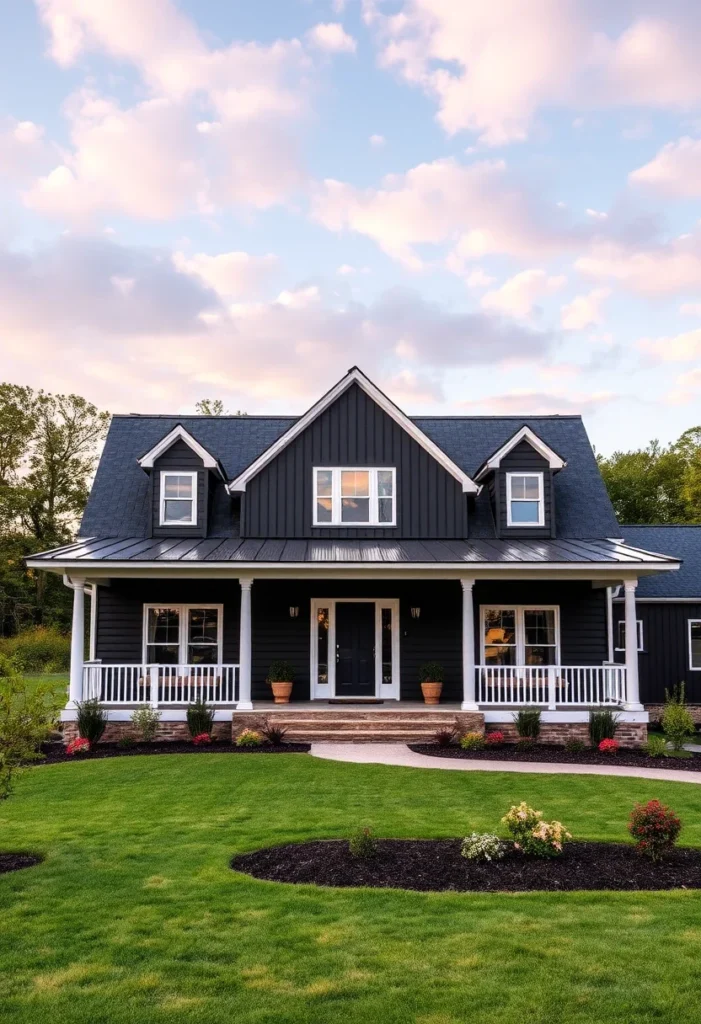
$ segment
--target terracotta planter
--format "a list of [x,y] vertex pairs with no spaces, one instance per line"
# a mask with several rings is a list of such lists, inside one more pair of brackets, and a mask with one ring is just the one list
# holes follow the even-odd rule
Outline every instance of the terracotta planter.
[[425,705],[435,705],[439,704],[443,686],[443,682],[427,682],[421,682],[421,688],[423,693]]
[[270,683],[274,698],[274,703],[279,704],[284,704],[289,703],[293,685],[292,681],[282,681],[278,682],[272,682]]

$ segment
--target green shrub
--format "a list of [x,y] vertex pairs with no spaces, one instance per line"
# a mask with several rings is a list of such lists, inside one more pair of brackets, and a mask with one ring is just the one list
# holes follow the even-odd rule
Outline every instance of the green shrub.
[[529,739],[535,741],[539,738],[541,727],[541,710],[537,708],[520,709],[514,716],[514,723],[519,737]]
[[54,722],[54,715],[47,697],[48,689],[30,686],[18,676],[6,674],[0,676],[0,800],[9,796],[12,790],[15,776],[29,763],[42,757],[40,746],[48,737]]
[[518,751],[528,751],[533,750],[536,745],[536,740],[531,737],[520,737],[515,744],[515,749]]
[[143,741],[147,743],[153,742],[156,735],[158,726],[161,716],[160,712],[156,710],[149,705],[144,705],[135,709],[132,715],[132,723],[139,732]]
[[129,735],[125,735],[118,740],[117,745],[121,749],[126,749],[124,750],[132,749],[137,746],[138,740],[133,736]]
[[242,748],[249,748],[261,746],[264,740],[263,735],[258,731],[246,728],[242,730],[238,735],[235,742],[236,746]]
[[418,673],[420,682],[431,682],[442,683],[444,680],[444,670],[442,664],[437,662],[425,662],[419,666]]
[[368,825],[356,829],[350,837],[348,845],[349,852],[353,857],[361,859],[368,859],[374,856],[376,852],[376,843],[371,829]]
[[592,747],[598,748],[602,740],[607,739],[614,739],[619,721],[619,715],[614,712],[609,708],[600,708],[602,709],[591,710],[589,714],[589,734]]
[[581,753],[586,750],[586,744],[581,740],[573,738],[566,741],[565,746],[565,750],[570,753]]
[[667,743],[665,737],[658,735],[650,734],[645,745],[645,750],[648,756],[653,757],[661,757],[667,755]]
[[0,640],[0,653],[10,658],[18,670],[23,673],[63,672],[69,670],[70,658],[70,637],[53,627],[37,626],[7,638]]
[[77,703],[77,724],[79,736],[88,740],[92,747],[103,737],[107,724],[107,714],[97,698]]
[[188,729],[192,737],[198,736],[205,733],[211,736],[214,722],[214,709],[201,699],[188,705],[186,713],[186,717]]
[[673,750],[677,752],[682,750],[686,738],[695,733],[695,727],[693,719],[686,706],[684,682],[670,692],[665,689],[665,703],[662,718],[662,727],[664,732],[671,741]]
[[288,660],[275,660],[270,665],[267,678],[269,683],[276,682],[293,682],[295,674],[292,663]]
[[461,856],[469,860],[489,862],[502,859],[507,851],[508,847],[507,843],[494,834],[484,833],[472,833],[464,839],[461,848]]
[[459,743],[460,747],[466,751],[472,751],[483,750],[485,746],[485,739],[482,733],[480,733],[475,731],[466,733],[460,738]]

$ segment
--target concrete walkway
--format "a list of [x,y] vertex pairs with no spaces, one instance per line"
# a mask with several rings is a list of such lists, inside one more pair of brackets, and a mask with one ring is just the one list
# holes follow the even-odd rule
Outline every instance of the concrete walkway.
[[679,769],[660,769],[637,767],[529,762],[468,760],[432,757],[411,751],[406,745],[397,743],[312,743],[311,755],[318,758],[358,763],[382,764],[430,769],[550,774],[599,775],[640,778],[701,784],[701,772],[686,771]]

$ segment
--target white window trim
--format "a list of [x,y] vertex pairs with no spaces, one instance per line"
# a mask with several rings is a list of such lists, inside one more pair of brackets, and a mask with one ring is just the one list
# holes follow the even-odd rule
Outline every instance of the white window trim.
[[[329,700],[335,698],[336,670],[336,608],[339,603],[369,603],[375,606],[375,699],[382,698],[393,700],[400,700],[400,599],[358,598],[344,598],[315,598],[311,599],[310,633],[310,661],[311,699]],[[328,643],[328,681],[325,685],[318,682],[318,611],[323,608],[328,609],[329,616]],[[383,683],[382,668],[382,609],[390,609],[392,613],[392,679],[390,684]]]
[[[524,471],[518,472],[506,472],[507,526],[511,527],[526,528],[536,528],[545,526],[544,513],[544,475],[542,472]],[[524,499],[512,498],[512,477],[535,477],[538,481],[538,521],[533,523],[517,522],[512,521],[511,510],[512,501],[531,501],[535,499]]]
[[[366,528],[364,527],[397,527],[396,468],[387,466],[370,467],[366,466],[314,466],[312,471],[313,475],[313,527]],[[367,472],[369,476],[369,503],[370,517],[367,522],[352,522],[342,521],[341,482],[342,472]],[[330,472],[332,476],[332,520],[325,522],[317,520],[317,476],[319,472]],[[392,475],[392,520],[388,522],[380,522],[378,517],[379,507],[377,485],[377,471],[390,472]]]
[[223,604],[200,602],[184,604],[165,601],[160,602],[146,603],[143,606],[142,635],[142,661],[143,665],[148,665],[148,613],[150,609],[165,608],[177,610],[179,614],[178,664],[182,665],[189,664],[187,658],[187,650],[189,645],[188,632],[188,612],[192,609],[216,609],[218,614],[217,619],[217,665],[221,666],[223,662]]
[[559,605],[530,604],[526,605],[506,604],[493,604],[480,605],[480,639],[481,664],[486,666],[485,620],[487,611],[514,610],[516,618],[515,622],[516,656],[515,667],[522,667],[526,666],[525,657],[525,630],[524,613],[530,611],[550,611],[554,612],[556,665],[560,665],[561,658],[560,609]]
[[[164,470],[160,472],[160,505],[159,526],[192,526],[197,525],[197,518],[198,514],[197,503],[198,474],[197,471],[180,471],[174,470]],[[165,517],[165,478],[169,476],[190,477],[192,481],[192,514],[190,520],[167,520]]]
[[701,619],[697,618],[687,620],[688,624],[687,628],[688,642],[688,655],[689,671],[701,671],[701,665],[694,666],[692,662],[691,633],[693,624],[701,624]]
[[[637,652],[645,652],[644,643],[643,620],[639,619],[636,619],[637,629]],[[616,625],[616,639],[620,642],[621,626],[625,627],[625,619],[619,619]],[[625,652],[625,646],[616,646],[614,651],[621,652]]]

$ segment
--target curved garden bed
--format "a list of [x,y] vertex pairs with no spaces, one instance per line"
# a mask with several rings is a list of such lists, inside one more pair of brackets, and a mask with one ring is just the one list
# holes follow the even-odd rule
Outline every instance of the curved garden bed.
[[497,862],[468,861],[461,854],[462,839],[385,839],[376,841],[375,856],[359,859],[350,854],[347,840],[325,840],[266,848],[234,857],[230,867],[260,879],[290,883],[345,887],[396,888],[421,891],[483,891],[506,892],[600,890],[665,890],[683,888],[701,888],[701,850],[685,848],[675,850],[659,864],[641,856],[631,844],[592,842],[568,842],[562,855],[551,859],[526,857],[514,850]]
[[593,749],[579,752],[569,752],[565,748],[554,745],[538,744],[527,750],[517,749],[514,743],[478,750],[464,750],[458,746],[440,747],[434,743],[408,744],[411,750],[417,753],[435,757],[488,761],[503,761],[598,765],[701,771],[701,755],[694,754],[681,758],[671,756],[651,757],[642,750],[621,748],[617,754],[605,754]]
[[89,753],[69,755],[62,743],[48,744],[43,746],[42,753],[46,756],[35,764],[52,764],[66,762],[89,761],[113,757],[166,754],[209,754],[213,753],[240,754],[263,754],[308,753],[311,745],[307,743],[287,743],[276,745],[267,743],[254,747],[239,747],[230,743],[215,741],[208,745],[195,746],[192,742],[178,741],[163,741],[165,742],[140,743],[127,747],[120,747],[119,744],[101,743],[93,748]]
[[24,852],[0,852],[0,874],[16,871],[39,864],[42,860],[41,856]]

